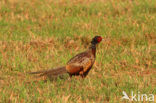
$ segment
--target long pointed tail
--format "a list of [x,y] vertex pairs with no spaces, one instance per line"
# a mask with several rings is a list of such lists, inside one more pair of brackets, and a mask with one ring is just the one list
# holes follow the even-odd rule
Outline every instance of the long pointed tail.
[[59,67],[52,69],[40,71],[34,72],[29,72],[29,74],[38,74],[40,76],[55,77],[59,76],[65,73],[67,73],[65,66],[61,67]]

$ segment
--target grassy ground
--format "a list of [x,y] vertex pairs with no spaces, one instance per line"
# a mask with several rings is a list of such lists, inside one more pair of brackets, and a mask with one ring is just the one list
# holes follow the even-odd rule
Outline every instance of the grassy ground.
[[[34,103],[41,102],[39,103],[62,102],[88,102],[86,103],[95,102],[107,102],[114,103],[129,102],[127,101],[121,101],[122,91],[124,91],[130,95],[131,91],[149,94],[156,94],[156,1],[154,0],[96,0],[43,0],[29,0],[25,1],[19,0],[1,0],[0,3],[0,102],[5,103],[11,102],[12,103]],[[69,80],[67,75],[64,75],[64,79],[57,78],[57,80],[44,82],[41,78],[34,77],[27,74],[28,71],[35,71],[64,65],[71,57],[87,48],[90,41],[95,35],[101,35],[106,40],[98,45],[97,56],[94,66],[87,77],[84,79],[74,77]],[[156,95],[155,100],[156,102]]]

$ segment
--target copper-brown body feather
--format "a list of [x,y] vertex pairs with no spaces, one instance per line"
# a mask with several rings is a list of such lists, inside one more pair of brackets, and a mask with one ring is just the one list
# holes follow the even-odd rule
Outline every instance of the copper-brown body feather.
[[90,49],[77,55],[72,58],[67,62],[66,69],[68,73],[72,76],[73,75],[80,75],[84,77],[86,76],[87,72],[87,70],[88,72],[94,63],[95,61],[95,55],[93,54],[91,49]]

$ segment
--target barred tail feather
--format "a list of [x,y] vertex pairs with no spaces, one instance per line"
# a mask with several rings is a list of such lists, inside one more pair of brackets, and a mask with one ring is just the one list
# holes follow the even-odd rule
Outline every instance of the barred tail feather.
[[63,73],[67,73],[65,66],[61,67],[59,67],[52,69],[40,71],[35,72],[31,72],[28,74],[39,74],[39,76],[46,76],[51,77],[55,77],[65,74]]

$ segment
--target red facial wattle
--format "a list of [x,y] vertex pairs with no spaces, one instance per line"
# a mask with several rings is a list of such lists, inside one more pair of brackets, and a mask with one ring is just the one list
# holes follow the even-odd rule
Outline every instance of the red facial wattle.
[[102,37],[98,37],[97,40],[99,42],[103,41],[102,40]]

